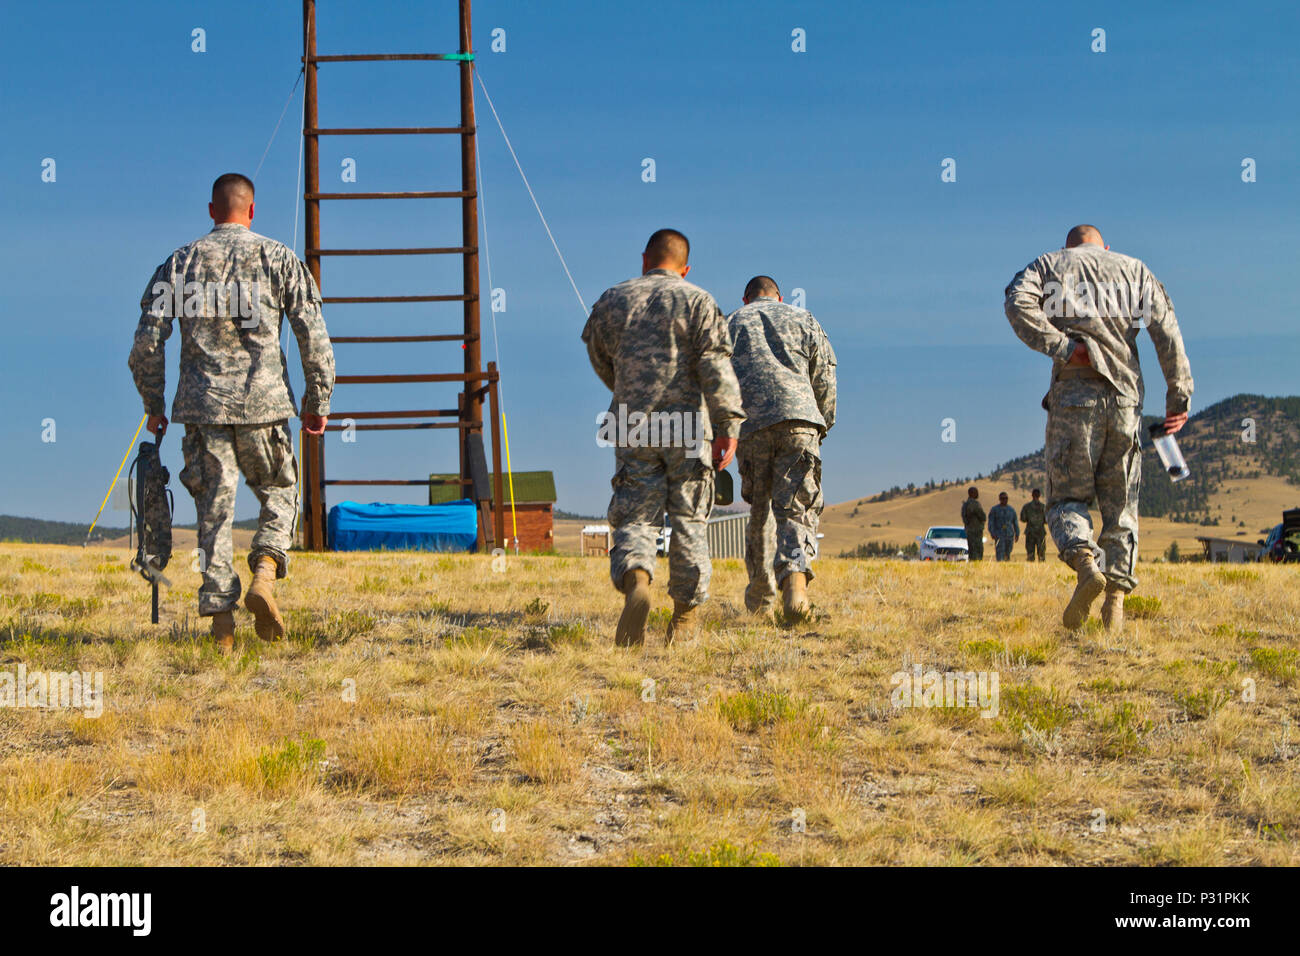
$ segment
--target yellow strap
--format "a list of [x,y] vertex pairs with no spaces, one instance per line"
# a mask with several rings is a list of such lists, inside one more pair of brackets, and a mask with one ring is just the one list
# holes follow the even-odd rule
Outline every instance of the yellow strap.
[[298,450],[295,470],[297,475],[296,486],[297,501],[295,512],[295,539],[299,540],[305,535],[304,520],[299,520],[302,515],[303,487],[303,449],[303,432],[301,426],[298,431]]
[[501,412],[508,481],[513,535],[517,550],[518,546],[518,535],[513,486],[513,475],[510,462],[508,431],[505,413]]
[[135,445],[136,440],[148,417],[147,412],[142,418],[138,426],[119,467],[98,511],[87,532],[87,542],[90,536],[110,498],[114,487]]

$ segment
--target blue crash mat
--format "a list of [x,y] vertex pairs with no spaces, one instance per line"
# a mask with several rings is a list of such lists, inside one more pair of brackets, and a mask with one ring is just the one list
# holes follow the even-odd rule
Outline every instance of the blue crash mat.
[[338,551],[383,550],[470,551],[474,549],[477,537],[477,508],[471,500],[464,500],[438,505],[416,505],[373,503],[365,504],[346,500],[328,510],[328,533],[331,549]]

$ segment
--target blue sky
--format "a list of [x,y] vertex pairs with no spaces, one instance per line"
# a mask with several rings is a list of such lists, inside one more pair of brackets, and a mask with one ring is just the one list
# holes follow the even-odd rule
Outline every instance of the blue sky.
[[[1002,290],[1013,274],[1081,220],[1098,224],[1114,249],[1143,258],[1167,286],[1178,313],[1196,381],[1193,411],[1234,393],[1294,394],[1300,340],[1295,321],[1300,142],[1295,117],[1300,17],[1294,4],[1129,4],[660,2],[652,13],[632,4],[480,2],[474,14],[479,67],[586,303],[637,270],[644,239],[658,226],[679,227],[693,240],[692,278],[732,310],[748,277],[765,272],[805,294],[840,355],[840,419],[824,447],[827,501],[863,496],[897,483],[972,474],[1041,445],[1049,362],[1016,340],[1002,313]],[[145,282],[171,250],[207,230],[206,193],[218,173],[256,168],[300,66],[299,3],[53,3],[9,9],[2,44],[0,175],[4,177],[0,307],[7,335],[0,365],[1,512],[73,520],[92,517],[142,412],[125,363]],[[595,445],[595,416],[609,401],[578,340],[584,318],[480,94],[480,147],[493,286],[506,290],[506,311],[496,316],[514,467],[555,470],[563,509],[603,513],[613,453]],[[451,64],[321,65],[321,125],[455,125],[458,89]],[[454,137],[325,137],[321,147],[322,183],[339,191],[456,188],[459,168]],[[455,3],[320,2],[319,52],[445,52],[455,49]],[[325,246],[457,245],[460,213],[454,201],[326,203],[321,224]],[[330,435],[330,477],[414,477],[455,467],[455,449],[442,435],[361,433],[353,446]],[[419,258],[325,262],[323,288],[332,295],[459,291],[456,262]],[[257,177],[256,231],[291,242],[295,212],[301,85]],[[338,306],[325,313],[334,334],[459,330],[457,306]],[[455,345],[337,346],[340,372],[442,371],[460,364]],[[339,386],[335,409],[444,407],[446,388]],[[1159,413],[1165,389],[1144,338],[1149,413]],[[178,434],[163,446],[174,476],[181,470]],[[192,520],[193,507],[176,480],[178,521]],[[957,443],[939,441],[943,418],[957,419]],[[357,184],[339,182],[342,159],[356,160]],[[207,53],[191,52],[193,28],[206,30]],[[1241,182],[1243,158],[1256,160],[1257,182]],[[940,182],[941,161],[956,160],[956,182]],[[178,339],[169,342],[169,394],[174,384]],[[793,29],[806,30],[807,52],[791,51]],[[285,335],[295,384],[302,380],[291,336]],[[496,356],[485,308],[484,361]],[[55,183],[40,179],[45,157],[57,161]],[[655,159],[656,182],[642,182],[642,159]],[[489,51],[495,28],[505,30],[506,52]],[[239,516],[257,511],[248,490],[240,492]],[[1106,53],[1091,52],[1096,27],[1106,30]],[[41,442],[45,418],[56,420],[56,442]]]

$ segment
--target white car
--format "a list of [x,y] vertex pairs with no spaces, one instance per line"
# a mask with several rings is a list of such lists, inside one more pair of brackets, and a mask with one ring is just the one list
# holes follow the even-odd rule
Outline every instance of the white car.
[[969,561],[968,544],[964,527],[958,526],[931,526],[924,535],[916,538],[919,543],[919,559],[923,561],[931,560],[946,561]]

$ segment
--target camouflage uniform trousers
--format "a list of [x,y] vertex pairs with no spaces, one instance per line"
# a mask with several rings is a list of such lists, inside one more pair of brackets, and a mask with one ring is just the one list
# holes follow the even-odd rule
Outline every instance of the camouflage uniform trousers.
[[[1067,373],[1054,383],[1048,397],[1049,412],[1045,447],[1047,474],[1047,520],[1061,559],[1067,562],[1080,551],[1103,552],[1106,578],[1127,593],[1137,585],[1134,573],[1138,542],[1138,506],[1141,472],[1140,447],[1141,409],[1093,371],[1085,369],[1080,373]],[[1089,504],[1096,499],[1102,518],[1102,533],[1093,540]]]
[[199,595],[199,615],[208,616],[235,608],[241,593],[241,582],[233,567],[232,531],[237,483],[241,472],[260,502],[259,527],[253,539],[248,563],[255,568],[257,559],[266,554],[276,559],[278,577],[285,577],[298,509],[297,467],[286,421],[263,425],[231,425],[187,424],[182,446],[185,465],[179,480],[194,498],[198,523],[198,544],[206,560]]
[[1006,561],[1010,560],[1015,542],[1014,536],[1006,536],[1004,537],[995,538],[995,557],[996,561]]
[[968,543],[968,561],[983,561],[984,551],[983,537],[984,529],[984,524],[975,525],[965,525],[966,538]]
[[613,544],[610,554],[610,575],[616,589],[620,590],[624,576],[633,569],[643,569],[654,579],[656,560],[656,539],[662,527],[665,510],[671,521],[668,594],[676,601],[692,606],[705,603],[712,571],[706,526],[713,507],[715,474],[711,461],[711,442],[702,440],[689,456],[687,448],[616,447],[616,472],[612,480],[613,493],[608,510],[608,519],[612,529]]
[[811,563],[817,556],[817,529],[824,502],[821,486],[820,428],[798,422],[782,422],[759,430],[740,440],[737,453],[742,499],[752,506],[746,532],[745,559],[749,582],[745,595],[746,607],[752,611],[773,600],[782,582],[791,572],[801,572],[813,579]]
[[1032,529],[1027,526],[1024,535],[1026,543],[1027,560],[1031,562],[1037,560],[1041,562],[1045,560],[1045,543],[1046,535],[1045,528],[1038,528]]

